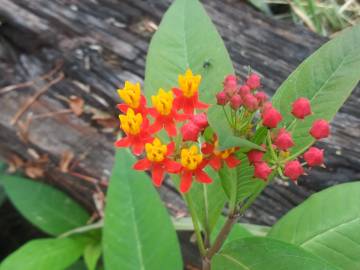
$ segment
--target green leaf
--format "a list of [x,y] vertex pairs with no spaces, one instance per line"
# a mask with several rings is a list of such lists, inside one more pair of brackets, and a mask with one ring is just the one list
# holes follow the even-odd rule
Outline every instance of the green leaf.
[[212,261],[212,270],[278,270],[282,269],[311,270],[340,270],[312,254],[294,245],[268,238],[251,237],[235,240],[224,246],[222,250],[216,255],[214,257]]
[[69,267],[68,266],[67,270],[88,270],[85,264],[82,260],[79,260],[73,264]]
[[68,196],[62,192],[46,184],[16,176],[2,175],[2,183],[10,200],[21,214],[33,224],[45,232],[52,235],[58,235],[73,229],[77,227],[85,225],[89,217],[86,211],[78,204]]
[[[202,101],[212,104],[215,102],[215,95],[222,87],[222,82],[225,76],[234,72],[231,61],[222,40],[204,9],[197,0],[176,0],[171,6],[164,16],[159,28],[153,37],[148,52],[146,64],[145,89],[145,94],[149,98],[157,92],[159,88],[170,89],[178,84],[178,75],[184,73],[188,67],[196,74],[201,74],[202,78],[199,94]],[[214,179],[214,183],[209,185],[205,185],[194,183],[189,196],[194,203],[201,224],[204,230],[210,230],[216,222],[225,203],[225,197],[220,187],[215,173],[211,172],[210,176]],[[220,108],[209,118],[223,119],[224,115]],[[219,135],[222,130],[215,130]]]
[[[222,83],[225,76],[234,72],[230,58],[222,40],[213,24],[198,0],[176,0],[167,11],[163,18],[159,28],[151,40],[146,62],[145,87],[145,94],[149,97],[157,92],[159,88],[170,89],[178,84],[178,75],[184,73],[188,67],[196,74],[201,74],[202,80],[199,92],[200,99],[209,104],[215,104],[215,94],[222,89]],[[209,120],[224,119],[223,111],[219,108],[216,113]],[[222,130],[216,130],[217,134],[221,134]]]
[[33,240],[27,243],[11,254],[1,263],[0,270],[62,270],[72,265],[82,254],[86,242],[85,238],[69,238],[47,239]]
[[87,245],[84,250],[84,260],[88,270],[95,270],[97,265],[97,263],[102,253],[102,249],[101,242],[92,242]]
[[224,165],[219,172],[220,179],[226,194],[230,200],[232,196],[232,192],[236,192],[236,203],[244,202],[246,200],[250,202],[254,201],[258,195],[259,195],[266,185],[264,181],[257,179],[253,177],[254,173],[253,166],[250,166],[246,154],[240,153],[239,152],[238,157],[241,161],[240,166],[231,169]]
[[[248,237],[253,236],[248,230],[239,223],[236,223],[232,228],[229,234],[224,243],[225,244],[231,241],[239,239]],[[222,228],[226,221],[226,218],[222,216],[221,216],[216,224],[213,231],[211,235],[211,239],[212,243],[214,242],[217,236],[220,232]]]
[[211,169],[207,167],[206,171],[213,180],[212,184],[204,184],[194,181],[192,186],[189,192],[189,196],[193,202],[194,207],[201,225],[204,230],[208,232],[211,232],[217,221],[225,205],[226,197],[221,187],[220,180],[215,172]]
[[248,0],[252,5],[264,13],[270,16],[272,15],[271,9],[270,9],[266,0]]
[[[246,155],[243,151],[246,152],[255,147],[253,147],[245,148],[240,148],[241,152],[237,154],[238,159],[241,161],[240,166],[231,169],[224,165],[219,172],[220,179],[225,192],[229,199],[231,200],[232,196],[236,197],[237,204],[246,200],[250,203],[256,199],[256,198],[266,186],[265,182],[259,179],[254,179],[254,168],[250,165]],[[267,132],[267,128],[263,127],[259,127],[256,131],[252,140],[255,145],[259,146],[264,142]],[[260,146],[258,150],[263,150]],[[232,194],[233,191],[237,194]]]
[[[272,100],[274,106],[279,109],[284,119],[282,123],[286,126],[292,129],[295,145],[292,149],[293,154],[300,154],[307,149],[310,145],[314,143],[314,139],[309,135],[309,131],[314,120],[321,118],[330,121],[343,104],[359,81],[360,77],[360,24],[350,29],[344,31],[335,38],[329,41],[303,62],[288,78],[279,88]],[[303,120],[296,120],[291,113],[291,103],[300,97],[307,97],[310,101],[313,114],[307,117]]]
[[354,182],[331,187],[312,196],[303,203],[291,211],[276,223],[269,233],[269,237],[271,237],[292,243],[301,247],[321,257],[345,270],[360,269],[360,182]]
[[109,269],[137,270],[182,269],[182,261],[176,234],[168,214],[149,178],[145,173],[133,170],[132,165],[136,160],[128,149],[121,149],[116,151],[115,162],[108,191],[105,213],[105,221],[103,231],[103,247],[105,267]]

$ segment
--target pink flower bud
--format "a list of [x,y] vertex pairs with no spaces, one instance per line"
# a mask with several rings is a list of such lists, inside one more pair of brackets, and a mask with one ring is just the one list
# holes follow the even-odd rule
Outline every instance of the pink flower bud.
[[188,123],[184,124],[181,128],[181,133],[183,137],[183,141],[195,141],[195,143],[198,139],[200,131],[200,129],[194,122],[190,121]]
[[249,86],[247,85],[244,85],[240,86],[240,87],[238,91],[241,97],[245,97],[243,96],[247,95],[251,93],[251,90]]
[[288,132],[283,128],[279,130],[279,132],[274,142],[274,143],[278,149],[286,151],[286,150],[294,145],[294,143],[291,134]]
[[253,73],[248,77],[248,78],[246,82],[246,83],[252,90],[260,87],[260,78],[257,74]]
[[263,111],[262,116],[263,121],[263,125],[269,128],[276,128],[279,123],[280,122],[282,121],[282,117],[281,115],[275,108],[271,107],[272,108],[267,108],[267,109]]
[[230,88],[224,88],[224,90],[223,90],[225,93],[227,98],[230,99],[231,99],[231,97],[235,95],[237,92],[236,88],[228,87]]
[[230,87],[236,87],[237,83],[237,79],[235,75],[231,74],[226,76],[223,83],[225,88]]
[[198,126],[200,130],[204,130],[208,125],[208,121],[207,116],[203,111],[202,113],[194,115],[191,120],[194,124]]
[[329,124],[326,120],[320,119],[315,121],[314,122],[311,129],[310,128],[310,133],[314,138],[318,140],[324,138],[328,137],[330,132],[330,128]]
[[312,113],[311,110],[310,101],[306,98],[298,98],[292,105],[292,113],[296,118],[303,119]]
[[257,99],[254,95],[250,94],[243,96],[243,103],[247,110],[252,111],[252,112],[257,110],[259,104]]
[[255,96],[257,99],[259,103],[259,104],[263,104],[267,101],[268,97],[266,93],[262,91],[258,91],[255,95]]
[[236,110],[239,109],[242,104],[242,100],[240,96],[241,95],[235,94],[230,100],[230,104],[232,109]]
[[308,165],[308,166],[312,167],[315,166],[319,166],[323,164],[324,163],[324,159],[323,154],[324,151],[325,150],[314,147],[310,147],[309,150],[304,153],[304,158]]
[[217,93],[216,97],[217,101],[217,104],[220,105],[226,105],[226,104],[228,101],[227,97],[224,91],[220,91],[222,92]]
[[266,181],[268,178],[272,171],[272,170],[266,162],[259,162],[254,164],[254,175],[257,179],[258,178],[262,179]]
[[224,83],[224,91],[227,97],[230,98],[236,93],[237,89],[237,79],[235,75],[229,75],[225,78]]
[[285,164],[284,173],[284,175],[288,177],[292,180],[295,181],[303,174],[304,174],[304,170],[303,170],[302,166],[298,160],[292,160],[294,161],[290,161]]
[[247,157],[249,161],[250,164],[254,164],[262,161],[262,157],[263,159],[264,152],[257,150],[252,150],[247,153]]
[[262,104],[262,112],[266,111],[268,109],[273,108],[272,103],[270,102],[264,102],[266,103]]

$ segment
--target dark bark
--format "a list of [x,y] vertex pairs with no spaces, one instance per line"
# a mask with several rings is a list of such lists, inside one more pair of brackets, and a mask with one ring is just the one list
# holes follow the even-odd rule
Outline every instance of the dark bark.
[[[15,155],[26,161],[36,161],[36,157],[47,153],[49,160],[43,167],[46,181],[67,192],[90,210],[94,210],[93,194],[99,187],[103,188],[108,180],[113,161],[116,128],[105,128],[99,120],[94,119],[94,112],[106,115],[107,122],[116,121],[115,105],[119,101],[115,89],[123,84],[125,80],[142,81],[144,76],[145,58],[150,38],[159,22],[170,1],[110,0],[95,1],[59,0],[55,1],[37,0],[0,0],[0,17],[2,24],[0,28],[0,87],[29,81],[50,71],[59,59],[64,63],[61,69],[65,77],[39,97],[20,118],[14,126],[10,124],[14,116],[27,100],[47,83],[39,80],[34,85],[0,94],[0,155],[9,160],[13,159]],[[224,39],[239,76],[245,76],[248,64],[264,78],[264,88],[270,95],[299,63],[327,40],[302,28],[266,17],[239,1],[215,1],[205,0],[204,5]],[[244,221],[270,225],[290,209],[301,202],[313,192],[334,184],[359,179],[360,173],[360,150],[358,142],[360,123],[358,106],[360,93],[358,86],[332,123],[332,136],[320,144],[326,151],[326,168],[313,169],[310,174],[299,181],[300,186],[275,183],[267,188],[242,219]],[[64,113],[33,120],[27,129],[21,128],[30,114],[36,115],[62,111],[69,108],[67,101],[71,95],[80,96],[86,103],[85,113],[78,117],[72,113]],[[186,212],[183,202],[171,185],[167,184],[160,189],[160,193],[173,215],[180,215]],[[60,157],[67,151],[74,152],[76,164],[72,169],[73,174],[59,172]]]

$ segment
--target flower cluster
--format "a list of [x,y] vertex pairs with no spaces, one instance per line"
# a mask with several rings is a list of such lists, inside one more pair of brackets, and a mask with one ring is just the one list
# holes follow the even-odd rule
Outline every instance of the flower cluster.
[[[157,93],[151,97],[152,106],[148,107],[146,98],[142,95],[139,83],[133,84],[127,81],[122,89],[117,90],[123,103],[118,105],[118,109],[124,114],[119,115],[120,121],[120,127],[126,135],[114,143],[118,147],[130,147],[135,155],[140,156],[144,153],[144,157],[136,162],[133,167],[136,170],[147,170],[151,171],[154,185],[158,186],[162,184],[165,173],[172,173],[180,175],[180,192],[187,192],[191,186],[193,180],[203,183],[211,183],[212,179],[203,169],[208,165],[218,171],[224,163],[231,167],[237,166],[239,162],[234,155],[235,148],[219,151],[216,135],[210,140],[201,144],[200,137],[208,126],[206,111],[209,105],[199,101],[199,88],[201,81],[201,75],[194,75],[190,69],[178,77],[178,86],[168,91],[160,88]],[[163,129],[167,133],[170,143],[166,144],[160,138],[164,137],[159,134]]]
[[[302,164],[297,158],[301,153],[292,153],[291,150],[295,145],[291,132],[293,125],[291,125],[286,128],[280,126],[283,119],[281,114],[277,109],[273,107],[267,96],[264,92],[259,90],[261,87],[261,81],[259,76],[252,72],[241,84],[234,75],[228,75],[224,81],[224,88],[216,96],[217,104],[223,107],[228,122],[236,135],[252,140],[254,136],[254,127],[267,127],[267,133],[264,139],[263,150],[252,150],[247,153],[247,157],[251,165],[254,166],[254,177],[267,181],[271,174],[279,173],[282,176],[295,181],[304,173],[304,164],[310,167],[319,166],[323,164],[323,150],[313,147],[307,150],[303,155],[304,162]],[[291,105],[291,112],[293,116],[301,121],[305,118],[312,114],[310,102],[307,98],[301,97],[294,101]],[[322,119],[314,121],[309,133],[317,140],[327,137],[330,131],[328,122]]]
[[[123,102],[117,108],[123,113],[119,116],[120,126],[125,135],[114,144],[118,147],[129,147],[136,156],[143,156],[132,166],[136,170],[147,170],[151,172],[154,185],[161,186],[166,173],[172,173],[180,176],[180,192],[188,192],[194,180],[203,183],[212,183],[211,179],[204,169],[207,165],[215,171],[219,171],[224,166],[233,168],[239,165],[238,153],[247,151],[236,147],[220,150],[218,137],[209,126],[206,112],[209,105],[199,100],[199,89],[202,78],[188,69],[185,73],[178,76],[178,86],[168,91],[160,88],[156,95],[151,96],[151,107],[147,103],[147,99],[142,95],[139,83],[133,84],[127,81],[122,89],[117,90],[119,95]],[[310,167],[323,165],[323,150],[311,146],[305,153],[291,152],[295,145],[292,135],[293,123],[286,127],[281,125],[283,117],[279,111],[273,107],[267,96],[261,89],[261,80],[257,74],[252,73],[241,83],[235,75],[228,75],[223,82],[223,88],[216,96],[216,103],[221,106],[234,135],[253,141],[260,129],[265,129],[266,133],[257,144],[261,144],[262,150],[251,150],[246,153],[249,162],[254,168],[254,177],[267,181],[271,175],[277,174],[295,181],[304,173],[304,164]],[[293,116],[301,121],[312,114],[310,103],[308,99],[302,97],[294,101],[291,105],[291,112]],[[316,119],[308,132],[317,140],[327,137],[330,131],[328,122],[322,119]],[[302,164],[297,157],[302,154],[303,160]],[[164,141],[167,133],[167,143]]]

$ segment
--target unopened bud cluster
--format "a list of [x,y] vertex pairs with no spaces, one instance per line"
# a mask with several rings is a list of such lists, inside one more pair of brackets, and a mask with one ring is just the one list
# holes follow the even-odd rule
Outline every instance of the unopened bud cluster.
[[[310,167],[323,165],[323,150],[315,147],[310,147],[305,153],[291,152],[295,145],[292,135],[292,129],[293,125],[286,127],[282,124],[283,117],[279,111],[268,101],[268,97],[261,89],[261,81],[259,76],[254,73],[250,73],[241,83],[235,75],[229,75],[224,79],[223,88],[216,96],[217,105],[223,106],[226,117],[235,135],[252,140],[256,131],[255,127],[259,128],[263,127],[267,128],[267,134],[264,138],[262,146],[263,150],[251,150],[247,153],[248,161],[254,168],[254,177],[267,181],[270,176],[278,173],[285,178],[295,181],[304,173],[304,165]],[[300,121],[297,126],[300,127],[304,119],[312,114],[310,101],[304,97],[300,97],[293,102],[289,102],[289,106],[292,114],[296,120]],[[322,119],[317,119],[313,123],[309,132],[312,137],[317,140],[325,138],[329,135],[330,129],[328,122]],[[301,154],[305,162],[300,162],[298,158]]]

